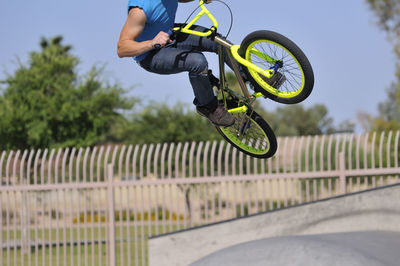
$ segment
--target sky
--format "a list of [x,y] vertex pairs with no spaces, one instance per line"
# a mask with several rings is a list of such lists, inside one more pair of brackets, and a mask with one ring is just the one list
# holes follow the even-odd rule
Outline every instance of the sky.
[[[361,111],[377,115],[378,103],[386,99],[386,90],[395,79],[395,57],[392,47],[385,34],[375,25],[375,17],[363,0],[304,0],[300,1],[288,0],[273,1],[261,0],[225,0],[232,10],[234,17],[233,27],[228,39],[238,45],[246,35],[256,30],[271,30],[281,33],[296,43],[308,57],[313,67],[315,78],[314,92],[302,103],[307,107],[317,104],[325,104],[336,125],[345,120],[357,121],[357,114]],[[40,37],[64,36],[64,44],[71,44],[73,48],[72,53],[80,58],[79,73],[84,74],[94,65],[105,66],[105,78],[130,89],[129,95],[139,97],[146,103],[153,101],[165,101],[172,105],[178,102],[182,102],[190,106],[193,99],[193,93],[186,73],[171,75],[158,75],[147,72],[141,68],[130,58],[120,59],[115,52],[121,28],[127,17],[127,0],[108,0],[60,1],[48,0],[20,1],[2,0],[0,6],[0,80],[5,77],[5,72],[12,73],[17,67],[17,59],[27,63],[29,51],[38,50]],[[225,34],[230,24],[229,12],[221,3],[215,2],[207,6],[220,23],[219,33]],[[179,5],[176,22],[183,22],[197,5],[197,0]],[[217,59],[214,54],[207,54],[210,68],[218,71]],[[270,100],[263,100],[263,106],[268,110],[272,110],[281,105]],[[204,19],[197,24],[210,26],[209,21]],[[358,125],[357,132],[362,129]]]

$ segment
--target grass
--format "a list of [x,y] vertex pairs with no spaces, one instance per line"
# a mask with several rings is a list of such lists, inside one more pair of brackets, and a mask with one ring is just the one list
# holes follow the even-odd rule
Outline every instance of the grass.
[[[33,245],[29,252],[23,252],[18,246],[15,250],[13,240],[16,238],[19,244],[21,240],[22,230],[8,230],[2,230],[2,243],[6,243],[8,238],[11,245],[9,248],[3,248],[0,260],[2,260],[2,265],[30,265],[49,265],[65,266],[70,265],[78,265],[79,260],[81,265],[88,265],[92,266],[103,265],[107,265],[108,251],[108,246],[106,242],[100,242],[106,240],[107,227],[103,226],[99,228],[95,225],[97,227],[84,229],[85,228],[63,229],[30,229],[30,237],[32,244],[36,238],[39,244],[43,238],[46,243],[53,242],[55,246],[51,246],[47,245],[43,247]],[[116,247],[115,245],[116,265],[148,265],[148,259],[147,255],[148,247],[147,239],[149,234],[149,226],[132,225],[125,226],[117,226],[115,229]],[[156,231],[164,232],[162,225],[157,227],[151,226],[152,236]],[[78,242],[71,246],[70,241],[77,241],[79,236],[82,243]],[[179,228],[175,224],[171,229],[166,231],[174,231]],[[87,239],[86,243],[84,240],[86,234]],[[59,241],[57,243],[57,232]],[[66,245],[62,245],[65,241]],[[130,264],[127,263],[130,259]]]

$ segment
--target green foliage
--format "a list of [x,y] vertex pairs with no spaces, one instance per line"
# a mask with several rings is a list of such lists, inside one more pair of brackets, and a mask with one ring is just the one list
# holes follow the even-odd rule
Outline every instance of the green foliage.
[[279,107],[273,112],[265,112],[264,110],[263,116],[270,124],[275,133],[280,136],[312,135],[316,135],[330,132],[334,130],[332,124],[332,118],[328,117],[328,109],[323,105],[318,104],[306,109],[303,105],[295,105]]
[[400,2],[397,0],[365,0],[371,9],[375,14],[378,20],[378,25],[390,35],[393,39],[399,46],[400,36]]
[[393,44],[395,53],[397,57],[397,70],[396,77],[397,81],[391,85],[387,91],[387,99],[383,102],[379,104],[379,117],[372,117],[366,114],[361,114],[363,121],[365,130],[375,130],[379,131],[388,130],[395,130],[400,129],[400,66],[399,62],[400,58],[400,1],[396,0],[366,0],[368,5],[376,16],[378,26],[386,32],[390,40]]
[[394,84],[392,84],[392,85],[387,91],[387,100],[384,102],[379,104],[378,108],[380,116],[385,120],[388,121],[400,121],[400,115],[398,101],[399,103],[398,97],[400,96],[398,87]]
[[8,75],[4,82],[5,88],[0,99],[0,148],[4,149],[53,147],[78,146],[89,146],[107,140],[109,130],[115,123],[121,123],[124,119],[119,111],[131,108],[133,104],[132,99],[122,97],[124,90],[117,85],[110,85],[100,79],[102,70],[95,67],[83,78],[78,77],[76,68],[80,60],[70,53],[71,46],[62,45],[62,36],[50,39],[41,39],[41,51],[30,52],[29,61],[25,66],[21,62],[13,75]]
[[176,104],[175,106],[171,107],[164,103],[160,103],[152,102],[141,112],[137,114],[131,119],[131,123],[128,129],[121,135],[121,139],[129,143],[163,143],[193,141],[201,141],[221,139],[221,137],[209,121],[199,115],[193,110],[182,104]]

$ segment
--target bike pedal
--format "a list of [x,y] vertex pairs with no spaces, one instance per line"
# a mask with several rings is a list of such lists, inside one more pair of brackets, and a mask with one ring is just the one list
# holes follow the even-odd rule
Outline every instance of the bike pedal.
[[208,76],[210,81],[213,87],[214,85],[215,87],[219,88],[219,83],[220,85],[219,79],[212,74],[212,70],[209,69],[208,72]]
[[279,89],[286,80],[286,78],[282,73],[278,72],[277,72],[270,78],[268,78],[262,75],[259,76],[267,83],[271,86],[276,89]]
[[287,80],[285,76],[282,74],[278,72],[275,74],[278,75],[278,76],[275,82],[274,81],[274,85],[273,87],[277,89],[279,89],[286,80]]

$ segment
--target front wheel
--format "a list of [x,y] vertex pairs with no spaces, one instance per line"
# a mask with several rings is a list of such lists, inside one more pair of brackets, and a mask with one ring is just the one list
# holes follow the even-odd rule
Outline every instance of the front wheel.
[[271,69],[275,70],[275,74],[270,78],[266,77],[253,70],[243,66],[243,69],[250,82],[254,85],[254,90],[277,102],[288,104],[293,104],[298,103],[306,99],[310,94],[314,85],[314,76],[312,68],[306,56],[297,45],[284,36],[278,33],[270,31],[257,31],[248,35],[242,42],[239,51],[239,55],[252,63],[265,70]]
[[273,156],[277,149],[277,141],[275,135],[272,130],[264,119],[251,109],[250,109],[245,113],[240,113],[232,114],[235,118],[235,125],[228,127],[216,127],[219,133],[230,143],[236,148],[248,155],[258,158],[268,158]]

